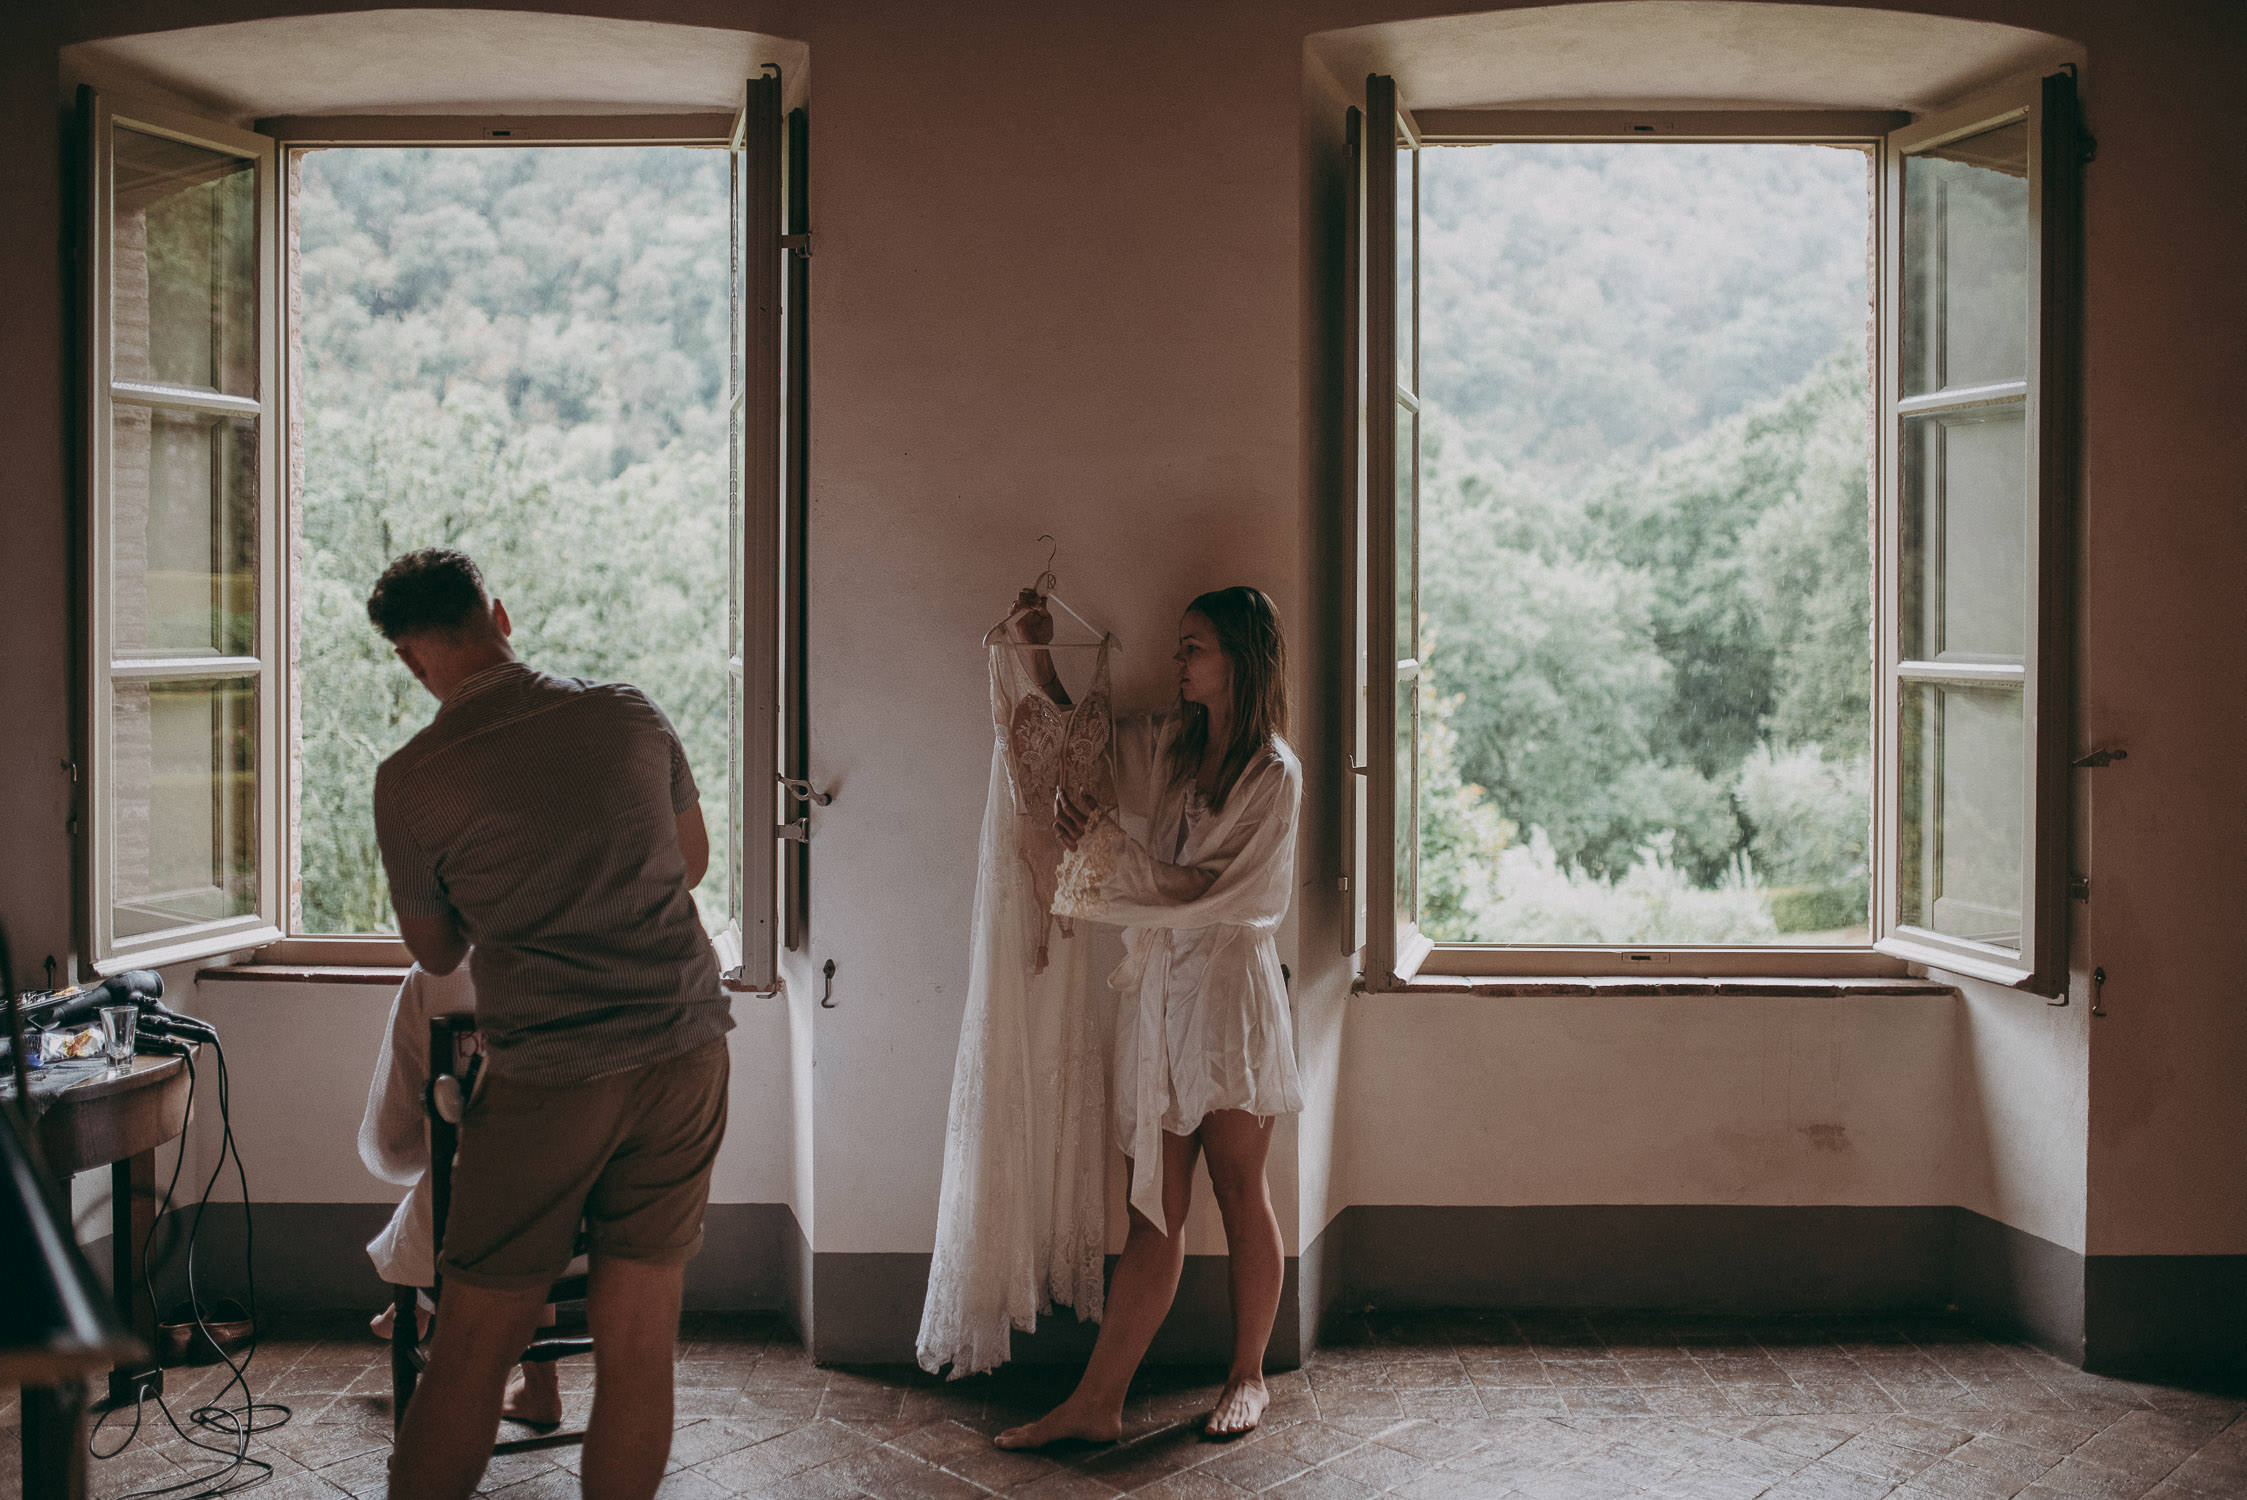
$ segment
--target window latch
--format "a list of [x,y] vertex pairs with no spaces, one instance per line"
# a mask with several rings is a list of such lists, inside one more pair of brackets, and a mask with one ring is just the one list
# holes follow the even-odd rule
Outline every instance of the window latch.
[[2127,759],[2128,751],[2121,749],[2100,748],[2094,750],[2070,762],[2073,768],[2095,769],[2103,768],[2117,762]]
[[809,845],[810,839],[808,817],[779,825],[775,829],[775,836],[780,839]]
[[832,804],[833,794],[829,791],[821,791],[807,779],[792,778],[776,773],[776,779],[795,799],[823,807]]
[[785,250],[792,250],[801,258],[807,260],[812,257],[812,236],[809,232],[798,234],[784,234],[779,237],[779,244]]

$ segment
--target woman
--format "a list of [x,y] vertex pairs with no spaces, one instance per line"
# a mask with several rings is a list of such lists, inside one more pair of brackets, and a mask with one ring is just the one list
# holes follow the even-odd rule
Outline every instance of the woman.
[[[1126,957],[1110,981],[1126,996],[1116,1022],[1113,1125],[1131,1166],[1128,1240],[1107,1293],[1106,1312],[1089,1366],[1072,1396],[1040,1421],[999,1433],[998,1446],[1027,1449],[1062,1439],[1116,1440],[1129,1381],[1172,1304],[1184,1262],[1183,1234],[1196,1158],[1206,1157],[1226,1233],[1234,1326],[1232,1367],[1204,1431],[1222,1438],[1254,1429],[1269,1399],[1261,1367],[1282,1291],[1283,1247],[1264,1173],[1275,1118],[1301,1109],[1289,1009],[1273,935],[1289,904],[1301,786],[1300,763],[1283,738],[1287,716],[1285,649],[1274,605],[1260,590],[1237,586],[1197,597],[1180,621],[1178,710],[1116,727],[1118,818],[1060,796],[1055,825],[1066,849],[1054,912],[1124,926]],[[1052,692],[1060,686],[1043,654],[1034,666]],[[1025,640],[1051,639],[1027,620]]]

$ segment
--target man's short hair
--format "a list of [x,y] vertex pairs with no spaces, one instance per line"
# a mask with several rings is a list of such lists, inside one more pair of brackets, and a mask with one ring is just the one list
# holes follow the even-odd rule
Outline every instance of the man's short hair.
[[375,628],[389,641],[424,632],[457,632],[482,623],[489,611],[489,598],[478,566],[466,554],[447,548],[424,548],[399,557],[384,570],[367,602],[367,613]]

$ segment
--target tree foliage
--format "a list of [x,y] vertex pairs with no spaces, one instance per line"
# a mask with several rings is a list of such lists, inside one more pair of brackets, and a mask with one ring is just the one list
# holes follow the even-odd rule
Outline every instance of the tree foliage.
[[[1424,175],[1422,531],[1424,920],[1447,937],[1544,942],[1748,942],[1863,925],[1869,768],[1870,581],[1863,159],[1818,147],[1490,147],[1431,153]],[[1473,830],[1518,829],[1497,849]]]
[[[298,202],[304,419],[296,568],[301,914],[306,931],[386,931],[393,922],[372,829],[370,798],[375,765],[429,720],[435,706],[367,623],[363,600],[388,559],[420,545],[456,546],[475,557],[515,621],[518,653],[544,670],[642,685],[680,729],[718,848],[726,841],[728,587],[725,446],[727,203],[722,156],[674,149],[344,150],[307,155]],[[696,893],[707,909],[723,905],[723,860]]]

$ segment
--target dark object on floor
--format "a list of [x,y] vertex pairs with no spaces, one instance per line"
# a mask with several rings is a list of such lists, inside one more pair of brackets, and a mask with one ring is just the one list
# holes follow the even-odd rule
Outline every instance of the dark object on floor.
[[255,1337],[254,1325],[247,1310],[238,1302],[224,1298],[208,1308],[201,1326],[197,1324],[192,1304],[176,1304],[158,1324],[159,1361],[166,1366],[211,1364],[251,1344]]

